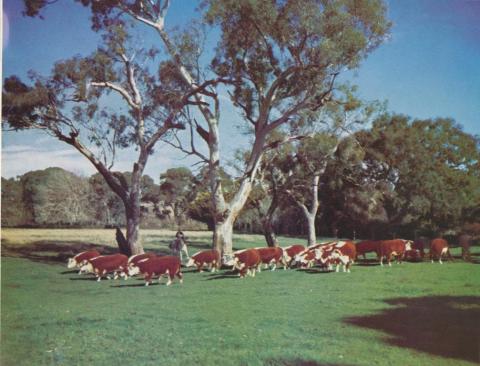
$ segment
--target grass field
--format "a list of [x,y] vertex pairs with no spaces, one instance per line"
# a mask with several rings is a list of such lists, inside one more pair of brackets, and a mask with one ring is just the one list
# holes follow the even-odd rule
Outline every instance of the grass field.
[[[357,365],[471,365],[480,362],[480,248],[474,248],[475,263],[466,263],[460,260],[442,265],[428,263],[405,263],[384,269],[370,262],[354,265],[351,273],[325,273],[314,270],[263,271],[254,278],[241,279],[225,270],[218,274],[198,273],[186,268],[184,285],[175,282],[170,288],[160,283],[145,288],[141,279],[103,281],[98,284],[91,276],[79,276],[65,267],[66,258],[80,249],[98,246],[105,252],[114,249],[114,230],[30,230],[2,229],[1,306],[1,365],[280,365],[284,366]],[[173,238],[173,232],[144,230],[141,239],[147,251],[167,252],[167,243]],[[263,237],[252,235],[235,235],[234,245],[236,249],[263,245]],[[191,242],[190,253],[209,246],[210,233],[186,233]],[[282,246],[303,241],[295,238],[280,238]]]

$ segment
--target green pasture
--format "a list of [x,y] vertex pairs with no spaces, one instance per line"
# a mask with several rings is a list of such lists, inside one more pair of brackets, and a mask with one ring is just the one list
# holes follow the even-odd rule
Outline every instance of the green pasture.
[[[460,260],[442,265],[429,263],[408,263],[382,268],[372,260],[354,265],[351,273],[324,273],[316,269],[263,271],[254,278],[240,279],[226,269],[214,274],[185,269],[184,283],[165,287],[165,281],[145,287],[141,279],[95,281],[90,275],[80,276],[66,268],[66,258],[82,248],[98,247],[105,252],[114,249],[114,230],[15,230],[3,229],[2,234],[1,298],[1,365],[273,365],[291,366],[350,365],[471,365],[480,362],[480,248],[473,248],[473,264]],[[165,252],[174,233],[150,230],[142,232],[142,242],[147,250]],[[208,247],[211,233],[186,233],[191,242],[190,253]],[[238,248],[265,245],[262,236],[236,235],[234,246]],[[281,244],[304,243],[302,239],[280,238]],[[452,252],[457,258],[460,252],[456,247]]]

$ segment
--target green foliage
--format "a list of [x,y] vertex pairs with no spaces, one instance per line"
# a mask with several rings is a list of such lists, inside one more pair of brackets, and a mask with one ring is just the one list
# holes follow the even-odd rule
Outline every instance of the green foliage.
[[60,168],[49,168],[45,170],[29,172],[21,177],[21,183],[23,187],[23,202],[31,213],[34,225],[86,225],[91,223],[93,218],[93,209],[90,204],[91,202],[91,189],[87,180],[76,176]]
[[451,119],[421,120],[411,120],[404,116],[392,116],[386,115],[375,122],[371,132],[366,132],[362,137],[367,148],[367,152],[365,161],[369,177],[379,183],[384,182],[383,203],[391,223],[405,223],[410,221],[434,230],[461,227],[463,211],[480,204],[480,178],[478,172],[480,158],[479,139],[465,133]]
[[25,225],[31,222],[32,219],[30,213],[25,206],[23,199],[23,186],[20,180],[12,178],[10,179],[6,179],[2,178],[1,183],[1,224],[3,227],[8,226],[16,226]]
[[337,1],[321,2],[311,0],[276,2],[220,0],[204,1],[206,9],[205,20],[212,25],[218,25],[222,31],[222,38],[215,57],[212,62],[212,68],[220,77],[231,78],[234,86],[233,100],[235,104],[241,105],[247,118],[254,120],[262,117],[261,103],[272,97],[267,93],[274,92],[275,100],[267,107],[272,110],[277,108],[281,116],[289,108],[300,102],[314,109],[324,105],[324,100],[331,90],[332,77],[346,67],[351,68],[357,67],[361,59],[382,42],[389,30],[390,24],[385,17],[385,8],[383,2],[375,0],[358,2],[341,0]]

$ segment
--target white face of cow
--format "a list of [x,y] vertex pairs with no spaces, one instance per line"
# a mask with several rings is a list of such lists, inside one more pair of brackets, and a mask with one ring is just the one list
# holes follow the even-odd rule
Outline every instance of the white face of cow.
[[235,265],[238,260],[238,258],[234,257],[236,258],[232,258],[224,262],[224,263],[226,266],[230,266],[234,267],[231,269],[235,268]]
[[77,266],[77,263],[75,259],[73,258],[69,258],[68,261],[67,268],[73,268]]
[[140,272],[140,270],[138,266],[131,266],[128,268],[128,272],[129,276],[133,276],[139,274]]
[[408,251],[412,250],[412,243],[413,245],[412,241],[406,241],[405,246],[406,251]]
[[189,258],[188,262],[186,263],[186,267],[190,267],[194,266],[195,262],[193,258]]
[[94,271],[93,266],[92,264],[88,262],[87,264],[83,265],[80,269],[81,272],[88,273],[93,273]]

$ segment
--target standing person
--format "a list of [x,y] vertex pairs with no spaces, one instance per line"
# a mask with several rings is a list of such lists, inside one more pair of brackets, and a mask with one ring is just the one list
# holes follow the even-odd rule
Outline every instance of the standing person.
[[186,244],[186,238],[182,231],[178,230],[176,234],[174,239],[170,244],[170,248],[175,256],[180,256],[180,261],[183,262],[183,257],[182,252],[184,252],[187,258],[189,258],[187,245]]

